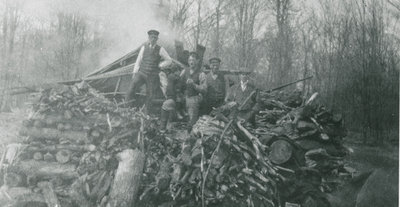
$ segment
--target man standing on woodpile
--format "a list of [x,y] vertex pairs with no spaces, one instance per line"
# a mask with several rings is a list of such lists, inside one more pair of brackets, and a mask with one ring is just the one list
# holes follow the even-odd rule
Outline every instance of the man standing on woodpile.
[[206,76],[206,90],[205,99],[204,103],[201,108],[201,114],[208,114],[215,108],[219,107],[224,104],[224,102],[226,99],[226,95],[229,88],[229,82],[224,75],[220,74],[219,73],[221,59],[217,57],[212,57],[214,58],[209,59],[210,67],[210,71]]
[[195,52],[190,52],[188,60],[189,68],[186,68],[181,74],[181,79],[183,87],[183,91],[185,92],[186,106],[187,112],[189,117],[188,124],[188,131],[190,132],[193,126],[196,122],[198,120],[200,103],[202,100],[202,93],[204,93],[206,89],[206,77],[205,73],[200,70],[199,59],[199,55]]
[[142,85],[145,84],[146,86],[146,108],[149,110],[152,106],[152,102],[154,97],[155,87],[159,85],[160,81],[159,74],[160,70],[168,66],[173,62],[171,58],[163,47],[159,46],[157,43],[159,32],[155,30],[151,30],[147,32],[149,41],[142,46],[140,50],[134,66],[133,75],[131,85],[129,90],[126,96],[126,102],[131,102]]
[[[245,74],[240,74],[240,82],[231,88],[231,90],[227,97],[227,104],[222,107],[227,108],[233,109],[235,107],[236,111],[235,115],[247,121],[254,126],[255,124],[255,118],[256,114],[260,111],[260,107],[256,99],[258,94],[254,93],[256,89],[254,85],[250,81],[249,76],[250,72]],[[250,98],[248,97],[253,94]]]

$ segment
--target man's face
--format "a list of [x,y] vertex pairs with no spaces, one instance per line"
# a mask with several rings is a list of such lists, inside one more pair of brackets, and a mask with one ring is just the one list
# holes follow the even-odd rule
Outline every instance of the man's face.
[[243,82],[245,82],[249,80],[249,79],[248,75],[244,74],[240,74],[240,80]]
[[189,55],[188,63],[190,68],[195,69],[197,67],[198,61],[196,57],[190,56]]
[[158,35],[152,34],[150,34],[149,37],[149,41],[152,45],[156,44],[158,39]]
[[211,69],[214,73],[218,71],[220,67],[220,63],[218,61],[214,61],[210,63],[210,67]]

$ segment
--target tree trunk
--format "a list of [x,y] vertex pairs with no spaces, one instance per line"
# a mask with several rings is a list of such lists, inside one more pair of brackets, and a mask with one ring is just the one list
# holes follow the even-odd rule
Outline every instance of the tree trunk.
[[110,198],[109,205],[112,207],[129,207],[134,206],[137,199],[137,195],[140,184],[140,180],[144,165],[145,159],[144,153],[138,150],[127,149],[122,152],[118,154],[119,163],[118,168],[116,172],[110,194]]

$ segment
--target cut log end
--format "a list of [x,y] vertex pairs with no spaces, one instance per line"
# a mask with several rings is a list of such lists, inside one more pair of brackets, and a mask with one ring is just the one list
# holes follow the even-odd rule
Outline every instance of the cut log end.
[[272,162],[276,164],[282,164],[286,162],[291,158],[293,150],[291,144],[284,140],[278,140],[274,142],[273,142],[270,149],[271,149],[271,151],[269,157]]
[[57,152],[56,157],[57,162],[61,163],[62,164],[69,162],[71,157],[71,152],[68,150],[59,150],[61,151]]

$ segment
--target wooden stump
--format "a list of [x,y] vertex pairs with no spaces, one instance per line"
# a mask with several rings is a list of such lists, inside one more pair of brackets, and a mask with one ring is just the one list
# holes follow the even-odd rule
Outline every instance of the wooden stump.
[[145,159],[144,153],[138,150],[127,149],[118,154],[119,163],[118,168],[115,175],[113,184],[109,195],[110,199],[108,205],[112,207],[129,207],[134,206],[137,199],[137,195],[140,184],[140,180],[143,170]]

